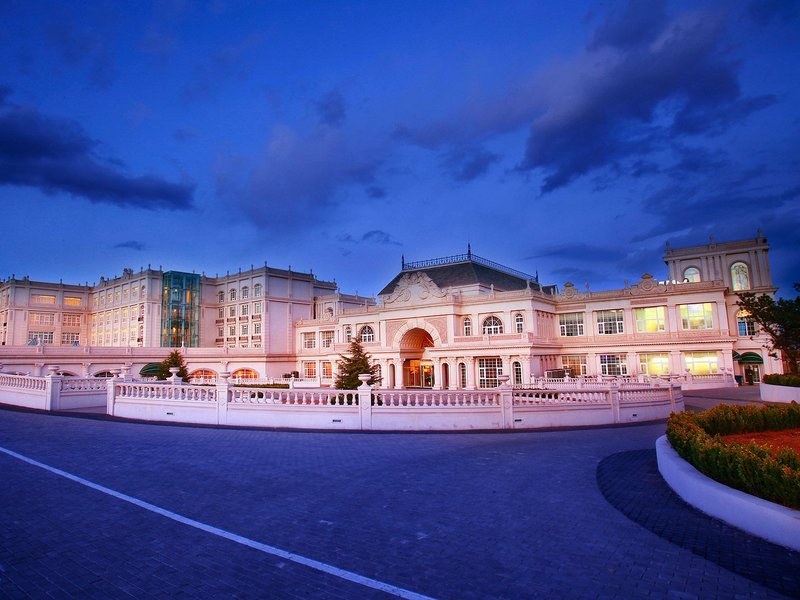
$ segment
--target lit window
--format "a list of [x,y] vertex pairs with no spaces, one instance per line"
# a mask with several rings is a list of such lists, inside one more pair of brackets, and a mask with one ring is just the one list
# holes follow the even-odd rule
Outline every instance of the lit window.
[[478,358],[479,386],[481,388],[490,388],[497,387],[499,383],[498,375],[502,375],[502,362],[500,358]]
[[585,376],[587,373],[587,360],[585,355],[562,355],[561,360],[562,368],[566,370],[569,369],[571,373],[571,376]]
[[374,342],[374,333],[373,328],[367,325],[363,327],[360,331],[359,337],[361,342]]
[[36,345],[53,344],[53,332],[31,331],[28,335],[28,343],[31,345]]
[[614,309],[612,310],[599,311],[596,313],[597,317],[598,334],[603,335],[607,335],[622,334],[624,331],[624,313],[622,309]]
[[718,373],[718,357],[716,352],[686,352],[684,357],[687,370],[694,375],[701,375]]
[[514,379],[513,383],[516,385],[522,385],[523,381],[522,368],[521,363],[515,361],[512,365],[513,379]]
[[321,331],[321,347],[325,348],[329,348],[333,345],[334,341],[334,331]]
[[30,313],[30,325],[54,325],[54,313]]
[[258,379],[258,373],[252,369],[244,368],[236,370],[232,374],[232,379]]
[[625,359],[625,355],[614,354],[600,355],[601,371],[602,375],[616,376],[621,375],[627,375],[627,365]]
[[303,374],[304,378],[316,378],[316,362],[303,362]]
[[77,314],[64,314],[62,322],[64,326],[81,326],[81,315]]
[[514,316],[515,330],[516,333],[523,333],[524,329],[524,318],[522,314],[519,313]]
[[471,320],[469,317],[465,317],[463,323],[463,335],[466,336],[471,336]]
[[237,296],[236,294],[236,290],[235,289],[231,289],[229,292],[229,300],[231,301],[235,301]]
[[316,336],[314,332],[306,332],[302,334],[303,348],[308,349],[312,349],[316,347]]
[[56,298],[54,295],[33,294],[31,297],[31,303],[38,304],[55,304]]
[[689,267],[684,271],[683,282],[695,283],[701,281],[701,277],[700,272],[697,268],[693,267]]
[[756,333],[756,324],[750,313],[744,310],[737,312],[737,316],[738,335],[744,337],[754,336]]
[[69,333],[65,332],[61,334],[61,345],[67,345],[78,346],[80,341],[80,333]]
[[249,297],[249,287],[246,286],[241,289],[241,299],[248,299]]
[[254,287],[254,296],[257,297],[261,297],[263,293],[263,286],[260,284],[256,284]]
[[501,320],[495,316],[491,316],[486,318],[483,322],[482,331],[484,335],[488,335],[503,334],[503,328]]
[[73,297],[65,296],[64,298],[64,302],[63,302],[65,306],[81,306],[83,300],[79,297]]
[[683,330],[700,330],[713,328],[712,303],[703,303],[701,304],[695,304],[679,305],[682,323]]
[[665,307],[659,306],[657,307],[638,308],[634,310],[636,322],[636,329],[638,333],[653,333],[665,331]]
[[647,375],[664,375],[669,374],[669,353],[644,353],[639,355],[640,369],[640,373]]
[[748,268],[746,264],[741,262],[737,262],[732,265],[730,270],[732,285],[734,291],[749,290],[751,287]]
[[327,379],[332,379],[332,363],[328,361],[323,361],[321,365],[322,378]]
[[565,337],[580,336],[584,335],[584,313],[567,313],[559,315],[560,335]]

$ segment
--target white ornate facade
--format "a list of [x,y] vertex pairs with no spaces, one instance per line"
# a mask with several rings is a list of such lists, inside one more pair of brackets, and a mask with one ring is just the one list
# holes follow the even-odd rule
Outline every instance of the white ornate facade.
[[0,283],[0,359],[5,371],[39,374],[55,363],[66,373],[87,376],[125,366],[135,376],[146,364],[161,360],[171,347],[183,345],[190,368],[203,378],[225,371],[251,377],[278,377],[291,372],[324,385],[332,383],[337,360],[353,338],[359,339],[381,368],[384,387],[476,388],[496,386],[498,374],[508,374],[517,385],[562,368],[575,375],[699,375],[729,371],[757,382],[764,373],[781,372],[780,361],[769,358],[751,321],[736,306],[738,290],[774,294],[769,271],[767,241],[760,234],[756,239],[666,250],[668,277],[662,281],[648,275],[617,290],[581,291],[568,282],[562,289],[542,285],[534,278],[471,254],[407,264],[374,300],[340,293],[334,283],[320,281],[310,274],[266,267],[215,277],[147,269],[87,287],[12,279]]

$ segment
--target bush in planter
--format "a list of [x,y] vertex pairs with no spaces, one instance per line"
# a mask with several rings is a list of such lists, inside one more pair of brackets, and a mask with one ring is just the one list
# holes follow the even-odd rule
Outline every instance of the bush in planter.
[[773,374],[763,376],[763,382],[772,385],[795,387],[800,387],[800,376],[779,374]]
[[753,444],[741,445],[724,443],[719,436],[734,433],[747,433],[779,430],[800,427],[800,405],[794,402],[788,405],[758,407],[721,405],[702,413],[673,413],[668,421],[667,436],[672,446],[678,454],[706,475],[726,485],[792,508],[800,509],[800,456],[789,448],[782,449],[774,455],[764,447]]

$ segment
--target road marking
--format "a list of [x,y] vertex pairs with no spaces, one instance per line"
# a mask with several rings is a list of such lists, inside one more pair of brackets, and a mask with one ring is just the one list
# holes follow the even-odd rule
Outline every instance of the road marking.
[[402,598],[412,600],[434,600],[430,597],[389,584],[269,545],[230,532],[192,519],[139,499],[95,483],[75,475],[40,462],[0,446],[0,452],[85,486],[175,521],[271,555],[285,559],[334,576],[349,581]]

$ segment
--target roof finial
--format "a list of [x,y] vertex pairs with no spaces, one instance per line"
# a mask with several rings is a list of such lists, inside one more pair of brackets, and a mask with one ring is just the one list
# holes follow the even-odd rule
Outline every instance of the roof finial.
[[404,254],[402,254],[401,257],[401,270],[403,270],[405,269],[405,265]]
[[468,241],[467,255],[468,259],[471,259],[471,245]]

